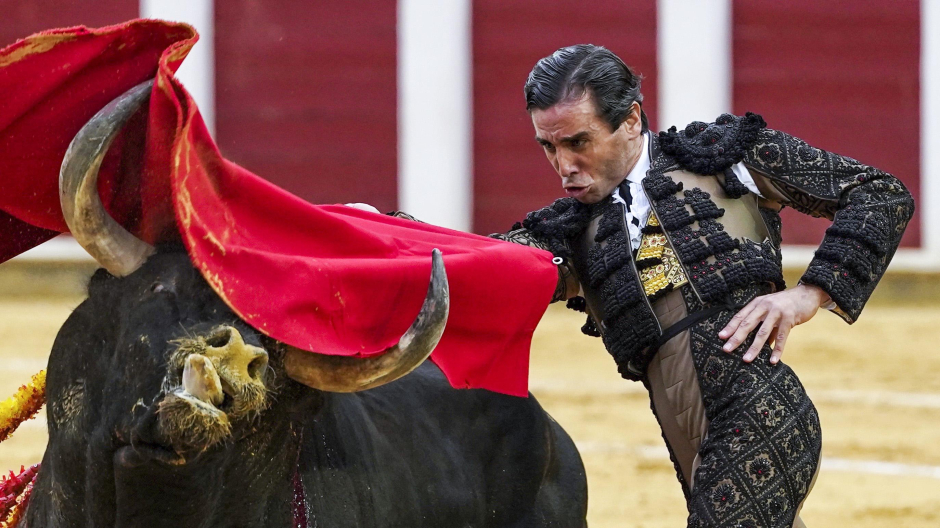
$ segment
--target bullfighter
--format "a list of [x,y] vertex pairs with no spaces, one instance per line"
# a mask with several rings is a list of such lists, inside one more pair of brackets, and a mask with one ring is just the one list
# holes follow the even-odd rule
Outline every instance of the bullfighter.
[[[533,213],[500,238],[552,250],[561,273],[554,301],[567,300],[569,307],[587,312],[584,333],[601,337],[624,379],[641,381],[646,387],[687,500],[689,527],[802,526],[798,513],[814,482],[820,460],[821,436],[818,414],[793,370],[779,360],[791,329],[811,319],[822,306],[852,324],[858,317],[895,252],[914,209],[913,199],[898,178],[856,160],[815,148],[793,136],[768,128],[760,115],[721,115],[713,123],[693,122],[683,129],[651,134],[643,108],[639,76],[609,49],[592,45],[564,47],[537,62],[524,85],[525,100],[539,144],[560,178],[567,197]],[[781,209],[786,206],[833,222],[798,285],[785,290],[781,261]]]

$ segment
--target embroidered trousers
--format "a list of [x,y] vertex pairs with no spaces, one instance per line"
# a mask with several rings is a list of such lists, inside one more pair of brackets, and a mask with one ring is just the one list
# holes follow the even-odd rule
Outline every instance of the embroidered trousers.
[[[733,354],[724,353],[718,334],[735,312],[728,309],[698,323],[661,346],[651,362],[644,381],[650,393],[652,409],[659,422],[687,499],[689,527],[802,527],[798,513],[813,484],[819,465],[821,434],[817,412],[793,371],[783,363],[769,364],[770,347],[765,345],[758,358],[748,365],[740,358],[750,344],[750,338]],[[653,307],[664,329],[702,306],[686,285],[657,301]]]

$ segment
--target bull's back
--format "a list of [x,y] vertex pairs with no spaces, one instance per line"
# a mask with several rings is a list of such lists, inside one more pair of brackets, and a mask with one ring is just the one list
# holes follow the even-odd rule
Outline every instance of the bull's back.
[[435,366],[428,361],[413,373],[394,383],[358,394],[329,396],[321,412],[305,424],[301,463],[303,481],[311,512],[329,526],[583,526],[586,503],[586,484],[580,458],[567,434],[544,412],[534,398],[517,398],[480,390],[454,390]]

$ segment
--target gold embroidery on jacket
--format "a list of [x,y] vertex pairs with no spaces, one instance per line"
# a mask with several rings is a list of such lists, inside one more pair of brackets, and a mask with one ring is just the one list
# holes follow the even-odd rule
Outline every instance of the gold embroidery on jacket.
[[[653,296],[667,288],[671,283],[675,289],[688,282],[680,262],[669,244],[665,234],[661,232],[643,233],[636,259],[640,266],[639,273],[647,297]],[[655,215],[651,215],[646,226],[651,227],[658,227],[659,223]]]

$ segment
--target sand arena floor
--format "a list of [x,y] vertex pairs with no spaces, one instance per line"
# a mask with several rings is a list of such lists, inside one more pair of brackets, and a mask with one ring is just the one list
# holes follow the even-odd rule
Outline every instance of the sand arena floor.
[[[917,307],[870,305],[859,322],[850,327],[832,314],[822,313],[792,334],[784,360],[794,367],[820,411],[824,438],[822,471],[801,515],[809,527],[940,527],[940,355],[935,332],[940,331],[940,306]],[[642,386],[621,380],[599,340],[580,335],[581,315],[554,305],[543,320],[535,339],[532,367],[532,389],[547,410],[576,438],[586,465],[590,489],[590,527],[685,527],[685,506]],[[0,297],[0,398],[10,394],[33,373],[44,367],[56,333],[79,297]],[[44,420],[32,420],[0,446],[0,470],[40,461],[46,440]]]

